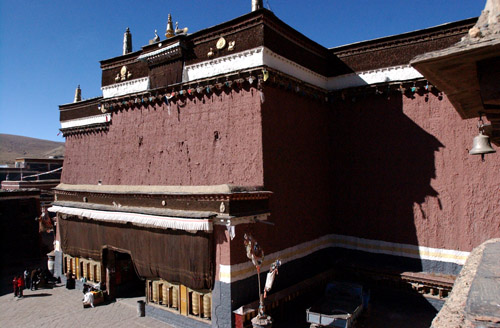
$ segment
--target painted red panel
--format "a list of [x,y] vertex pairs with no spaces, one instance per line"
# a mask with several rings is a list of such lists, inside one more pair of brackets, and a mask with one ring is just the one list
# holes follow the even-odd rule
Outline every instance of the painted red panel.
[[204,185],[233,184],[246,186],[263,185],[260,98],[252,91],[233,91],[229,93],[213,94],[209,97],[196,98],[171,104],[170,113],[166,104],[121,110],[113,113],[112,122],[107,132],[68,136],[66,142],[65,165],[61,182],[71,184],[97,184],[100,179],[105,185]]

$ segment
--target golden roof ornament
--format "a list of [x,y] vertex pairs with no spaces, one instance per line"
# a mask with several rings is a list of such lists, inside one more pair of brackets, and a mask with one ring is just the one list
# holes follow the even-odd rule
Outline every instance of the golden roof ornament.
[[80,85],[78,85],[75,91],[74,102],[75,103],[81,101],[81,92]]
[[165,36],[166,38],[170,38],[174,36],[175,35],[173,27],[172,19],[171,14],[168,14],[167,28],[166,31]]
[[225,41],[224,37],[220,37],[216,44],[216,47],[218,50],[222,50],[226,45],[226,39]]
[[176,22],[175,27],[175,33],[176,35],[183,34],[187,34],[188,30],[188,28],[187,27],[183,28],[179,28],[179,24],[180,23]]
[[156,28],[155,30],[154,34],[155,32],[155,37],[153,38],[153,42],[159,42],[160,40],[160,38],[157,33],[157,32]]

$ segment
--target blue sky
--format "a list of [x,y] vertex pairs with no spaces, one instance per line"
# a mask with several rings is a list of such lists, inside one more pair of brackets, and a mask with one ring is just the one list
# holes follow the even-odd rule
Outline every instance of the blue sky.
[[[124,0],[118,1],[0,0],[0,133],[13,134],[64,142],[62,135],[58,136],[60,126],[59,121],[58,105],[72,102],[76,86],[81,85],[83,99],[100,96],[101,73],[98,61],[121,55],[123,34],[127,26],[132,32],[134,52],[154,37],[155,28],[163,39],[168,13],[172,13],[173,21],[179,21],[179,27],[188,27],[191,33],[223,22],[250,12],[251,0],[198,0],[164,1],[154,0],[138,1]],[[421,29],[467,18],[479,16],[486,0],[378,0],[310,0],[306,1],[290,0],[264,0],[265,8],[268,3],[276,16],[308,37],[326,47],[332,47]]]

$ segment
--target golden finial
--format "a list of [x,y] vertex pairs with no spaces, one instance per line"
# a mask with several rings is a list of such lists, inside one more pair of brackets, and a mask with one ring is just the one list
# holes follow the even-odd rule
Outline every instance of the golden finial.
[[172,18],[171,19],[171,14],[168,14],[168,18],[167,25],[166,33],[165,34],[166,38],[170,38],[174,36],[175,35],[173,27]]

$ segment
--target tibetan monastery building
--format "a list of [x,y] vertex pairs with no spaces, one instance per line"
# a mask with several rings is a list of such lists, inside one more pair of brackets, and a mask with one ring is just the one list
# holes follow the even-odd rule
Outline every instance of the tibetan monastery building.
[[[500,162],[497,154],[487,155],[486,160],[468,154],[477,131],[477,118],[462,119],[446,94],[409,64],[416,56],[450,47],[468,33],[478,19],[453,22],[422,30],[328,49],[315,43],[277,18],[270,10],[259,9],[237,18],[191,34],[169,27],[166,39],[156,38],[139,50],[131,52],[129,32],[125,34],[123,55],[102,61],[102,96],[74,102],[60,106],[61,130],[67,141],[61,183],[56,189],[57,199],[50,211],[58,213],[57,267],[60,272],[104,284],[110,298],[137,289],[146,290],[146,315],[161,317],[180,326],[205,327],[231,327],[244,322],[245,306],[258,300],[256,270],[244,252],[244,234],[251,234],[264,250],[263,279],[272,262],[281,258],[282,267],[272,292],[285,291],[327,271],[344,268],[390,280],[405,280],[438,288],[436,277],[456,277],[472,249],[487,239],[500,236]],[[492,135],[499,135],[493,124]]]

